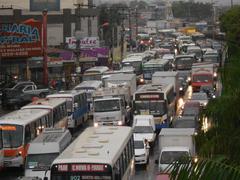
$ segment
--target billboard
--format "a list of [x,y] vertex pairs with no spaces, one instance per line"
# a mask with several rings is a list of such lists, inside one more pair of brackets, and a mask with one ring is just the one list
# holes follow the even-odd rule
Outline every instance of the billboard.
[[60,11],[60,0],[30,0],[30,11],[44,11],[42,10],[47,9],[49,11]]
[[41,32],[42,27],[42,23],[38,21],[33,20],[29,20],[23,23],[14,23],[8,24],[6,23],[0,24],[0,56],[4,58],[9,57],[24,57],[41,56],[42,54],[42,41],[41,43],[42,37],[42,30]]
[[[99,46],[99,38],[97,37],[85,37],[81,39],[80,42],[80,46],[81,50],[83,48],[98,48]],[[69,49],[76,49],[76,41],[77,41],[75,37],[66,37],[66,44],[67,44]]]

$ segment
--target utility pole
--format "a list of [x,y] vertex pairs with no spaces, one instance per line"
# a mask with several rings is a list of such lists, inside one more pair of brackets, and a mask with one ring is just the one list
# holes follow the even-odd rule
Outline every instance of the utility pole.
[[138,8],[136,6],[135,11],[136,14],[135,14],[136,28],[136,39],[137,41],[138,29]]
[[129,50],[132,51],[132,30],[131,17],[131,8],[128,9],[129,17]]
[[81,47],[81,39],[83,38],[83,34],[81,26],[81,15],[80,10],[81,12],[81,7],[95,7],[94,5],[90,4],[89,5],[90,1],[89,0],[87,5],[84,5],[83,3],[84,1],[83,0],[79,1],[76,2],[79,2],[73,5],[76,7],[76,14],[77,18],[75,28],[76,47],[76,48],[74,52],[76,56],[76,59],[75,64],[76,68],[75,70],[78,75],[77,83],[80,83],[81,79],[80,76],[82,75],[83,71],[82,64],[80,63]]
[[48,12],[47,10],[43,10],[42,12],[43,20],[43,84],[47,86],[48,84],[48,66],[47,62],[48,64],[47,49],[47,12]]

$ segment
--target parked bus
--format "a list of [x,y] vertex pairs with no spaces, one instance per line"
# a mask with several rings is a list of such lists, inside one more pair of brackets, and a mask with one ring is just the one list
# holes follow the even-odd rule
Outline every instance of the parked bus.
[[90,127],[83,131],[69,147],[61,154],[56,158],[52,164],[51,169],[51,180],[85,180],[89,179],[108,180],[128,180],[133,178],[134,170],[134,156],[133,133],[131,127],[126,127],[100,126],[98,127]]
[[108,71],[110,69],[106,66],[96,66],[88,69],[84,72],[82,80],[84,81],[95,80],[101,80],[101,78],[104,72]]
[[88,116],[88,112],[87,95],[85,91],[78,91],[73,90],[69,91],[63,91],[56,94],[52,94],[47,96],[48,99],[62,99],[67,101],[67,107],[68,121],[68,125],[67,127],[71,129],[77,128],[78,126],[82,124],[87,120]]
[[158,132],[161,128],[165,127],[169,127],[169,124],[172,120],[175,114],[176,110],[176,99],[174,91],[174,85],[172,84],[154,85],[150,84],[146,84],[141,87],[135,92],[133,96],[134,112],[135,115],[153,115],[155,123],[156,129]]
[[52,99],[47,98],[43,99],[36,99],[31,103],[27,105],[22,107],[21,109],[46,109],[51,111],[51,120],[50,118],[51,127],[54,127],[59,128],[63,127],[67,128],[67,101],[64,99]]
[[1,117],[0,118],[0,126],[2,130],[3,139],[4,157],[4,167],[22,167],[24,164],[26,156],[28,151],[29,143],[39,135],[45,127],[51,127],[50,119],[51,114],[49,110],[43,109],[42,110],[36,109],[24,109],[20,110],[14,111]]
[[3,168],[4,162],[4,158],[3,143],[2,130],[0,126],[0,170],[4,169]]
[[153,59],[143,64],[143,77],[145,81],[147,80],[151,80],[152,78],[152,74],[153,74],[157,71],[168,71],[170,69],[171,65],[170,66],[170,61],[166,59]]

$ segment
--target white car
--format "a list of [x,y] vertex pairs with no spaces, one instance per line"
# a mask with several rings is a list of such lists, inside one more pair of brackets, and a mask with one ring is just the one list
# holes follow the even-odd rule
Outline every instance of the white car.
[[155,141],[156,137],[155,127],[154,118],[152,115],[137,115],[133,117],[135,118],[134,119],[133,124],[134,133],[138,134],[138,137],[142,139],[146,139],[150,144],[151,145],[153,145]]
[[196,93],[192,93],[192,97],[191,97],[190,101],[195,102],[199,102],[200,104],[200,106],[205,107],[206,107],[206,106],[208,103],[208,98],[206,93],[202,92],[198,92]]
[[150,147],[148,141],[146,139],[142,139],[142,136],[138,136],[138,134],[134,133],[134,146],[135,160],[135,164],[138,164],[147,165],[149,161],[149,151]]

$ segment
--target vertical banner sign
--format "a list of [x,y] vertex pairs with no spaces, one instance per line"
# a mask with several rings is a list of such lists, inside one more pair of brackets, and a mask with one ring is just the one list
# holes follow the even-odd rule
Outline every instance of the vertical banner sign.
[[42,27],[42,23],[37,21],[33,20],[30,19],[23,23],[18,24],[20,23],[5,24],[7,23],[0,24],[0,56],[4,58],[11,57],[27,57],[38,56],[42,56],[42,31],[41,33]]

